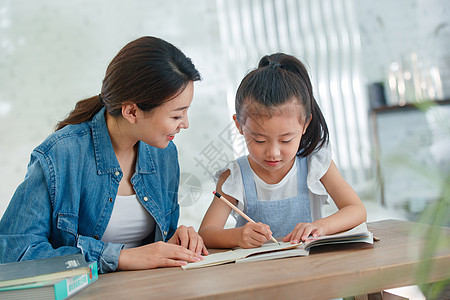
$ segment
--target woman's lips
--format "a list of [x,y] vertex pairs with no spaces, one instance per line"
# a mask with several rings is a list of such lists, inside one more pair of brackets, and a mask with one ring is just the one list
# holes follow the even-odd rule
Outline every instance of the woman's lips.
[[175,132],[174,134],[167,135],[167,137],[169,141],[173,140],[176,134],[180,132],[178,131],[179,132]]

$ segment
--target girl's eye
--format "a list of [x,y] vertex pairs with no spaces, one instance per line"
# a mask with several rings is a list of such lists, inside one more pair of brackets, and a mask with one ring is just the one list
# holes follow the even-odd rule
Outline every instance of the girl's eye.
[[176,120],[179,120],[183,117],[181,116],[172,117]]
[[283,141],[281,142],[284,143],[288,143],[292,141],[292,138],[291,140]]
[[255,142],[258,143],[264,143],[265,141],[258,140],[254,139]]

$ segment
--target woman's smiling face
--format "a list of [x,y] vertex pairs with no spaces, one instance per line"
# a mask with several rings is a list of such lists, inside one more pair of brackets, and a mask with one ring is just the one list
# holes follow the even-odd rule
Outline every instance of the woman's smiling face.
[[152,146],[159,148],[163,148],[167,147],[169,143],[181,129],[185,129],[189,127],[187,112],[192,102],[194,89],[193,82],[189,82],[183,91],[174,98],[168,101],[147,113],[142,113],[143,117],[139,118],[139,126],[135,129],[139,131],[139,139]]

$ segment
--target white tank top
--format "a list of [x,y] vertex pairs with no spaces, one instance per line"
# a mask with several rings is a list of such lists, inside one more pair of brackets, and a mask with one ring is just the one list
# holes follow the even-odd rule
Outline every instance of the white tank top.
[[153,232],[155,228],[155,222],[153,218],[142,205],[138,200],[136,195],[126,196],[117,195],[116,198],[113,209],[112,214],[102,239],[105,243],[110,242],[115,243],[124,244],[126,248],[131,248],[141,246],[143,242],[143,240]]

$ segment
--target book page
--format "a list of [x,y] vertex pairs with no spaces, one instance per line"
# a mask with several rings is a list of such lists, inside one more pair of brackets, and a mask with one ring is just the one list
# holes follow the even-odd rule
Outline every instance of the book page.
[[228,250],[230,251],[216,253],[205,256],[203,260],[198,262],[190,263],[184,266],[181,267],[184,269],[189,269],[198,268],[217,265],[235,261],[235,260],[240,258],[241,257],[232,250]]
[[233,251],[237,253],[239,257],[238,259],[244,258],[248,256],[260,253],[267,252],[285,250],[294,248],[302,244],[303,243],[292,244],[289,242],[279,242],[279,244],[268,242],[270,243],[263,244],[262,246],[255,248],[246,249],[242,248],[237,248]]
[[242,263],[258,261],[262,261],[274,259],[285,258],[299,256],[308,256],[309,254],[309,250],[305,250],[301,245],[300,247],[294,248],[281,251],[277,251],[264,253],[260,253],[253,255],[248,256],[248,257],[236,260],[235,263]]
[[347,231],[335,234],[316,237],[309,237],[305,242],[305,249],[309,249],[311,247],[320,245],[331,244],[344,243],[359,242],[363,242],[373,244],[373,237],[372,233],[368,231],[366,224],[367,223],[363,223]]
[[296,244],[292,244],[288,242],[280,242],[280,244],[270,243],[264,244],[260,247],[248,249],[238,248],[237,249],[224,252],[216,253],[204,256],[204,260],[197,262],[193,263],[189,263],[181,268],[188,269],[205,267],[217,265],[235,261],[249,256],[254,254],[266,252],[277,251],[281,251],[294,248],[300,245],[301,243]]

